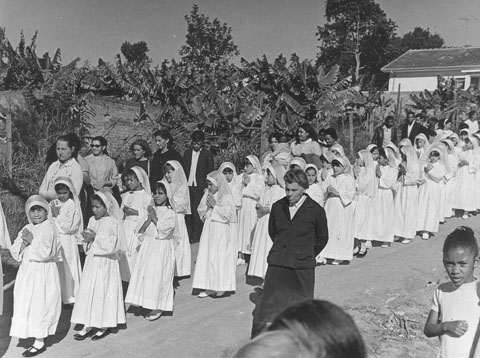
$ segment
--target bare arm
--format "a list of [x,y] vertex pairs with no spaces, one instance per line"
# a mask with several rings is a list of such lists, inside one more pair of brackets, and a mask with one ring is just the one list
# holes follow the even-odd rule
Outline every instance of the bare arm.
[[468,329],[468,323],[465,321],[457,321],[439,322],[439,315],[437,311],[431,310],[427,319],[424,329],[424,334],[428,337],[435,337],[447,334],[454,337],[460,337],[464,335]]

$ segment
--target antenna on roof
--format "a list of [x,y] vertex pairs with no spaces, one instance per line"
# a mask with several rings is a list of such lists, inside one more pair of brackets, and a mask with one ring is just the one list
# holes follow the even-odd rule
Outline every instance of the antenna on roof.
[[468,45],[467,40],[468,30],[468,26],[470,21],[477,21],[479,20],[475,17],[471,16],[472,17],[462,17],[458,19],[465,22],[464,45]]

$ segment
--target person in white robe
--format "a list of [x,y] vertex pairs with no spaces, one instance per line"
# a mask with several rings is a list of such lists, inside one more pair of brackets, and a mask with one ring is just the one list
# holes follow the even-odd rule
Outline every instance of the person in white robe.
[[264,278],[268,267],[267,261],[267,257],[273,243],[268,233],[268,225],[272,204],[285,197],[285,183],[283,178],[286,171],[283,166],[273,166],[269,164],[264,165],[266,186],[257,205],[257,210],[258,220],[256,226],[252,246],[252,252],[248,269],[248,275]]
[[47,336],[55,334],[61,312],[61,287],[57,264],[60,245],[54,223],[51,220],[47,201],[39,195],[33,195],[26,201],[25,208],[29,223],[21,229],[10,250],[12,256],[16,261],[21,262],[16,278],[14,289],[14,304],[12,321],[9,335],[23,339],[34,337],[36,342],[23,353],[24,356],[34,356],[46,350],[44,340]]
[[140,306],[151,311],[144,318],[150,321],[158,320],[164,311],[173,312],[174,289],[173,285],[175,264],[174,239],[177,220],[174,207],[170,199],[174,198],[168,195],[166,184],[162,181],[156,183],[153,196],[156,207],[149,207],[149,216],[139,231],[142,243],[134,270],[132,274],[125,302],[135,306]]
[[123,223],[126,235],[127,245],[127,249],[126,253],[130,272],[133,271],[141,243],[138,239],[138,231],[145,221],[147,217],[147,208],[152,205],[152,199],[150,185],[148,177],[145,171],[140,167],[134,166],[125,173],[124,180],[129,191],[122,195],[122,202],[121,209],[124,213],[123,218]]
[[177,223],[175,229],[176,232],[174,236],[175,259],[176,277],[186,277],[191,275],[191,251],[188,233],[184,215],[191,215],[190,197],[188,183],[182,166],[177,160],[169,160],[164,166],[164,177],[163,181],[165,185],[170,187],[173,196],[172,200],[175,208]]
[[333,259],[332,264],[338,265],[345,261],[350,261],[353,257],[354,240],[353,235],[353,214],[354,210],[352,202],[355,196],[355,181],[352,175],[344,173],[346,169],[350,164],[345,157],[337,157],[331,161],[334,173],[328,180],[326,193],[325,208],[328,225],[329,239],[327,245],[317,257],[317,262],[323,263],[325,259]]
[[446,190],[445,207],[444,218],[452,218],[455,214],[453,208],[454,197],[456,194],[455,192],[457,176],[458,166],[458,158],[453,141],[450,139],[445,139],[441,141],[447,148],[448,161],[450,168],[450,172],[446,174],[445,178]]
[[323,191],[325,192],[327,187],[328,178],[332,176],[333,174],[333,169],[331,163],[335,156],[332,152],[328,151],[326,151],[322,154],[321,158],[322,168],[319,172],[319,176],[318,180],[320,183]]
[[50,204],[53,220],[55,224],[61,245],[60,253],[61,255],[61,260],[58,265],[62,291],[62,301],[64,305],[74,304],[76,295],[79,286],[81,273],[81,265],[78,245],[83,240],[80,234],[83,229],[83,216],[81,210],[81,205],[72,182],[69,177],[58,177],[55,181],[55,188],[57,195],[57,199],[52,200]]
[[251,244],[253,237],[254,229],[256,224],[257,216],[255,207],[265,186],[261,166],[257,157],[253,155],[246,156],[245,172],[242,178],[242,203],[238,218],[238,232],[237,236],[240,255],[240,260],[244,259],[244,254],[251,254]]
[[396,163],[396,159],[392,154],[392,150],[388,148],[379,148],[379,154],[378,163],[375,170],[377,183],[377,190],[374,196],[372,204],[372,209],[369,216],[369,238],[373,241],[381,242],[383,247],[389,247],[394,240],[394,193],[398,176],[398,168]]
[[204,226],[200,240],[199,249],[193,279],[193,288],[203,291],[197,296],[201,298],[210,296],[221,297],[228,292],[236,291],[236,275],[235,277],[237,255],[236,251],[237,245],[231,235],[230,224],[237,220],[235,202],[232,194],[224,175],[219,171],[214,171],[207,175],[208,189],[204,194],[200,203],[198,210],[200,217],[204,222]]
[[371,144],[366,147],[366,150],[370,151],[370,152],[372,155],[373,160],[375,163],[378,159],[379,154],[379,150],[378,146],[374,144]]
[[315,164],[307,164],[305,168],[305,173],[307,174],[307,178],[309,182],[309,188],[304,192],[309,196],[322,207],[324,206],[324,191],[320,182],[318,182],[318,174],[319,170]]
[[333,153],[335,157],[343,157],[345,156],[345,152],[344,148],[340,144],[336,143],[329,148],[329,151]]
[[[4,212],[0,201],[0,248],[5,249],[11,249],[11,241],[8,229]],[[3,269],[0,261],[0,286],[2,290],[0,293],[0,315],[3,314]]]
[[443,179],[439,182],[440,190],[440,199],[437,206],[437,215],[440,223],[444,223],[445,221],[446,204],[447,196],[447,181],[451,176],[452,170],[450,166],[450,161],[448,155],[448,150],[447,145],[440,141],[441,142],[435,142],[432,146],[439,148],[441,160],[444,165],[445,169],[445,173]]
[[478,148],[478,142],[472,137],[467,137],[464,142],[465,143],[463,149],[459,155],[456,186],[454,199],[453,202],[453,209],[463,210],[463,219],[468,219],[469,213],[477,211],[476,204],[476,199],[475,195],[472,195],[475,184],[475,174],[480,167],[480,163],[475,154],[474,150]]
[[428,139],[424,133],[419,133],[415,138],[414,142],[417,153],[418,158],[419,160],[420,166],[424,166],[424,165],[429,163],[428,152],[430,147],[430,143]]
[[439,215],[439,207],[442,195],[442,182],[446,173],[445,162],[449,159],[440,157],[444,152],[443,148],[435,145],[434,145],[429,148],[428,155],[430,162],[422,166],[423,183],[420,187],[419,192],[419,203],[417,229],[421,234],[422,239],[426,240],[433,234],[438,232],[439,224],[440,220]]
[[298,169],[305,170],[307,164],[304,158],[298,157],[293,157],[290,161],[288,167],[289,169],[293,169],[297,168]]
[[357,202],[355,208],[353,222],[353,237],[359,240],[360,246],[356,257],[364,257],[368,251],[366,243],[369,238],[368,235],[369,227],[368,216],[372,208],[373,197],[374,197],[376,190],[375,163],[373,160],[373,156],[369,150],[361,150],[358,154],[356,162],[356,167],[354,171],[356,174],[356,190]]
[[402,244],[409,244],[415,237],[417,229],[418,207],[418,187],[420,176],[420,167],[418,157],[415,148],[410,145],[405,145],[400,148],[402,162],[399,167],[400,175],[397,186],[398,191],[395,197],[394,208],[394,214],[395,218],[394,225],[394,234]]
[[87,228],[83,232],[84,248],[87,255],[75,303],[71,317],[71,323],[84,325],[82,329],[74,335],[74,339],[83,340],[89,336],[93,335],[92,340],[102,339],[110,333],[110,328],[114,328],[121,324],[126,323],[120,267],[119,262],[121,255],[126,249],[126,239],[122,221],[123,213],[113,195],[107,192],[98,191],[92,197],[91,203],[94,216],[90,218]]
[[[480,172],[478,169],[475,173],[475,183],[474,188],[473,186],[476,202],[476,208],[478,212],[480,209]],[[473,155],[474,153],[475,161],[480,164],[480,134],[475,133],[471,136],[471,140],[476,142],[476,148],[474,145]]]

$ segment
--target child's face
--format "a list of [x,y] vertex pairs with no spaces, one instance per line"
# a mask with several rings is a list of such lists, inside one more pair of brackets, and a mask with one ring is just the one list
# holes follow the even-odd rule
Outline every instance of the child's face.
[[127,187],[129,191],[136,191],[141,189],[141,185],[139,180],[138,179],[135,175],[127,175],[126,180],[126,187]]
[[341,155],[341,154],[338,150],[334,149],[331,150],[331,151],[336,157],[340,157]]
[[332,164],[334,174],[337,175],[343,174],[345,170],[343,166],[339,163],[338,162],[334,162],[334,164]]
[[39,224],[43,222],[47,219],[47,212],[43,207],[39,206],[33,206],[29,211],[29,215],[31,222],[35,225]]
[[222,173],[226,179],[229,184],[233,179],[233,171],[231,170],[225,169]]
[[92,211],[94,216],[97,220],[107,215],[107,209],[103,203],[98,200],[94,199],[92,199]]
[[326,161],[322,161],[322,164],[323,168],[327,169],[327,170],[332,168],[332,166],[330,162]]
[[70,190],[67,188],[61,188],[58,190],[56,190],[57,197],[60,202],[65,203],[70,197]]
[[465,283],[473,282],[474,278],[474,269],[478,266],[479,258],[475,257],[474,253],[470,250],[466,249],[462,247],[452,247],[444,254],[443,261],[444,266],[450,279],[455,287],[459,287]]
[[460,134],[460,138],[464,141],[468,138],[468,132],[463,132]]
[[382,166],[387,166],[389,161],[388,160],[387,158],[383,156],[379,156],[378,159],[378,163]]
[[311,185],[312,185],[316,182],[317,178],[317,172],[312,168],[306,171],[307,178],[308,180],[308,184]]
[[267,170],[266,177],[266,184],[270,186],[277,184],[277,180],[276,179],[269,170]]
[[360,156],[357,156],[355,163],[357,167],[363,167],[365,166],[363,160]]
[[379,152],[378,148],[376,148],[371,152],[373,160],[375,161],[377,160],[379,156]]
[[469,150],[473,149],[473,145],[471,141],[467,139],[466,141],[465,139],[465,144],[464,148],[467,150]]
[[245,172],[246,174],[250,174],[253,173],[254,169],[253,165],[251,163],[247,163],[245,166]]
[[207,181],[208,185],[208,189],[211,194],[214,194],[218,192],[218,187],[216,185],[209,181]]
[[291,170],[296,169],[301,169],[301,167],[295,164],[291,164],[293,165],[290,165],[290,168]]
[[424,147],[425,143],[423,139],[418,138],[416,141],[417,148],[419,149]]
[[168,183],[172,183],[173,176],[174,172],[174,170],[167,170],[164,175],[165,178]]
[[167,200],[167,195],[161,188],[157,188],[157,189],[153,196],[154,202],[156,206],[164,206]]
[[451,137],[451,139],[454,145],[457,146],[458,145],[458,141],[456,137]]
[[438,162],[439,158],[440,159],[438,155],[435,154],[435,152],[432,152],[429,156],[429,160],[431,164]]

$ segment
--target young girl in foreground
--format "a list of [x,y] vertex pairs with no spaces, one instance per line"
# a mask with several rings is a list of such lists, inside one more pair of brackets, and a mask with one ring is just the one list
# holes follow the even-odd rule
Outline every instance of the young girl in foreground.
[[235,276],[237,253],[236,255],[237,244],[232,237],[230,229],[230,223],[234,223],[237,220],[235,203],[231,192],[227,182],[223,174],[219,171],[214,171],[207,175],[208,189],[205,193],[198,208],[199,217],[204,221],[204,225],[200,241],[199,248],[192,285],[194,289],[199,289],[203,291],[197,297],[202,298],[210,296],[219,297],[223,297],[226,291],[235,291],[236,287],[236,276]]
[[164,180],[167,188],[170,187],[171,191],[172,201],[176,214],[176,221],[177,219],[174,247],[175,245],[175,256],[176,276],[183,277],[191,275],[191,249],[185,219],[185,215],[190,215],[191,213],[189,190],[186,176],[182,167],[178,161],[172,160],[165,163],[164,168]]
[[248,270],[248,275],[264,278],[268,267],[267,261],[267,257],[272,245],[272,240],[268,233],[268,225],[271,207],[274,203],[285,196],[285,185],[283,177],[285,174],[285,170],[283,166],[276,166],[274,167],[270,164],[264,164],[266,180],[266,187],[257,206],[258,219],[254,235],[252,247],[252,252]]
[[68,305],[74,303],[77,291],[79,286],[81,273],[81,265],[78,247],[78,243],[81,239],[80,231],[83,231],[83,218],[79,200],[72,182],[69,177],[58,177],[55,181],[55,190],[58,197],[50,202],[51,211],[61,245],[60,251],[62,261],[58,265],[62,289],[62,303]]
[[125,302],[151,310],[145,319],[153,321],[159,318],[164,311],[173,311],[173,304],[174,292],[173,283],[175,263],[173,239],[176,222],[176,215],[167,196],[167,190],[164,182],[156,182],[153,196],[155,207],[149,207],[147,219],[140,229],[140,237],[143,242],[138,255],[137,262],[131,278]]
[[[478,303],[479,299],[477,292],[479,283],[473,272],[479,265],[479,251],[477,242],[472,229],[465,227],[459,227],[447,236],[443,248],[443,262],[450,281],[439,285],[434,294],[433,303],[424,330],[426,337],[439,337],[441,348],[439,356],[443,358],[476,357],[480,357],[480,346],[472,347],[476,330],[480,317],[480,307]],[[473,347],[475,351],[474,355],[469,355]]]
[[110,333],[110,329],[126,322],[124,308],[123,296],[119,262],[120,253],[125,250],[125,234],[121,219],[122,213],[115,198],[109,193],[98,192],[92,196],[91,203],[94,216],[89,221],[87,229],[82,233],[84,240],[84,246],[87,256],[71,318],[71,322],[84,325],[83,329],[74,335],[74,339],[83,340],[94,333],[91,340],[99,340]]
[[48,217],[49,206],[46,200],[39,195],[33,195],[26,202],[25,209],[29,223],[21,229],[10,250],[13,258],[21,263],[16,278],[14,289],[14,308],[10,334],[11,336],[25,339],[33,336],[36,342],[23,353],[23,357],[32,357],[38,355],[46,350],[44,338],[55,333],[61,312],[61,289],[57,263],[60,245],[54,224]]

